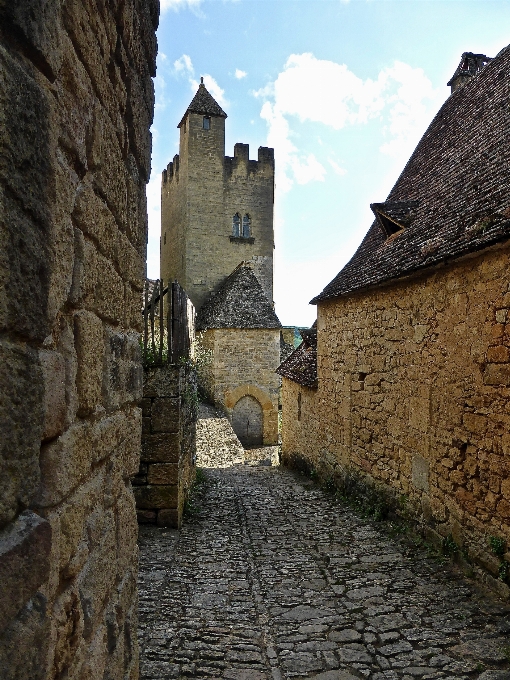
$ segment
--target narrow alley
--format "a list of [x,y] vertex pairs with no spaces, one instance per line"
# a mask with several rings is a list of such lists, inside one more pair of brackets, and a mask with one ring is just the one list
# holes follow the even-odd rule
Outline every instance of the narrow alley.
[[[493,680],[509,680],[510,608],[479,592],[467,582],[454,575],[447,563],[389,537],[371,520],[361,518],[305,477],[274,465],[274,448],[265,459],[262,449],[245,457],[225,418],[207,409],[202,412],[198,433],[199,464],[206,466],[200,486],[181,532],[151,526],[140,528],[140,614],[141,679],[146,680],[199,677],[238,680],[277,680],[287,678],[315,678],[319,680],[442,678]],[[220,451],[214,467],[214,446]]]

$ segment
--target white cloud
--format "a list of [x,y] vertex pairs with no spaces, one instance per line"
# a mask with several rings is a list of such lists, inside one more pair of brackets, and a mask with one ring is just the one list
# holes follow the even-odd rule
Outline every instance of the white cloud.
[[[180,58],[175,61],[173,65],[174,71],[174,75],[186,77],[189,81],[191,90],[194,94],[197,90],[200,84],[198,80],[194,78],[195,70],[190,56],[184,53]],[[205,74],[203,77],[205,86],[217,102],[223,107],[228,106],[228,102],[224,95],[224,89],[222,89],[214,78],[210,74]]]
[[[348,126],[363,125],[374,119],[379,119],[384,140],[380,152],[394,156],[409,155],[424,130],[431,111],[439,102],[439,95],[421,69],[417,69],[398,61],[392,67],[383,69],[375,80],[359,78],[343,64],[317,59],[312,53],[292,54],[275,80],[252,94],[264,100],[260,114],[268,126],[267,144],[276,148],[278,188],[283,191],[289,190],[294,182],[301,184],[324,179],[327,171],[315,156],[303,154],[295,143],[296,121],[319,123],[336,131]],[[334,160],[328,159],[330,166],[338,176],[347,173]]]
[[180,10],[182,8],[189,8],[193,10],[198,10],[200,6],[202,0],[161,0],[161,11],[162,13],[170,9],[176,11]]
[[[222,89],[214,78],[208,74],[205,74],[203,77],[205,86],[210,93],[220,106],[224,107],[228,106],[228,102],[224,96],[224,89]],[[199,85],[198,81],[190,78],[190,83],[192,91],[194,92],[198,89]]]
[[193,65],[191,59],[188,55],[184,54],[174,62],[174,69],[176,73],[181,74],[194,75],[194,70]]
[[331,166],[336,174],[340,176],[346,175],[347,171],[346,169],[341,167],[337,162],[330,158],[329,157],[328,161]]
[[242,79],[246,77],[247,76],[247,72],[244,71],[236,68],[235,73],[235,78],[238,79]]

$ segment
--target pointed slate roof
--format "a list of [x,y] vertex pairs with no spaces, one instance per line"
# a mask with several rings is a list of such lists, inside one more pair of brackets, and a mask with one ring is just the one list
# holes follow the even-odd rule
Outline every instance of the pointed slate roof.
[[317,360],[317,332],[316,322],[312,328],[300,331],[303,341],[294,352],[284,360],[276,370],[278,374],[301,385],[315,389],[318,385]]
[[[448,98],[428,128],[390,193],[385,203],[374,205],[374,211],[379,213],[352,259],[311,303],[315,303],[376,285],[484,248],[510,238],[510,106],[510,45]],[[389,235],[381,225],[381,215],[399,223],[402,228]]]
[[225,280],[218,290],[210,296],[198,312],[196,324],[197,330],[205,330],[209,328],[256,328],[277,329],[281,328],[281,324],[273,308],[248,262],[242,262]]
[[177,127],[180,127],[183,123],[188,113],[195,113],[199,114],[226,118],[227,114],[222,109],[206,88],[202,81],[194,97]]

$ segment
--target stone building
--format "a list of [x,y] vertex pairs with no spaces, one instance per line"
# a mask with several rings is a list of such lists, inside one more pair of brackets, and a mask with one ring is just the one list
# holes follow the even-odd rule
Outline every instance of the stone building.
[[252,263],[242,262],[202,307],[197,316],[197,330],[201,335],[201,347],[209,353],[209,359],[203,368],[202,377],[209,396],[214,403],[222,405],[230,419],[234,430],[244,447],[278,444],[278,404],[280,381],[275,372],[280,360],[280,345],[281,325],[254,272]]
[[137,472],[141,437],[141,369],[138,341],[147,226],[145,188],[150,172],[151,142],[149,130],[153,113],[156,40],[159,6],[157,0],[112,0],[108,3],[18,0],[0,4],[0,74],[0,673],[2,680],[44,680],[52,678],[125,680],[138,678],[137,617],[137,524],[130,476]]
[[274,159],[273,148],[259,147],[257,161],[249,160],[249,145],[237,143],[234,148],[234,157],[225,157],[225,123],[226,115],[202,83],[179,124],[180,134],[180,152],[167,167],[162,176],[161,276],[165,279],[178,280],[185,290],[198,311],[211,293],[215,292],[241,261],[250,261],[269,301],[273,302],[273,261],[274,239],[273,223]]
[[477,562],[497,576],[501,561],[490,550],[490,536],[510,541],[510,147],[508,143],[510,131],[510,48],[505,48],[492,61],[481,55],[465,54],[455,75],[465,80],[459,88],[451,81],[452,93],[430,125],[385,202],[372,204],[375,219],[354,257],[312,303],[317,304],[317,390],[313,390],[299,376],[314,369],[313,352],[300,365],[295,354],[280,367],[283,379],[283,459],[301,456],[324,475],[342,479],[348,471],[363,475],[368,484],[380,484],[407,498],[409,507],[438,536],[451,536]]
[[206,372],[209,393],[215,404],[224,408],[232,419],[234,428],[245,445],[276,444],[278,437],[278,378],[274,373],[280,358],[280,324],[273,309],[273,265],[274,233],[273,229],[274,149],[259,147],[257,161],[249,159],[249,147],[245,144],[235,144],[234,157],[225,157],[225,113],[202,83],[180,122],[180,152],[167,167],[162,176],[161,274],[166,279],[176,279],[184,287],[197,310],[197,329],[203,331],[202,344],[211,353],[212,362]]

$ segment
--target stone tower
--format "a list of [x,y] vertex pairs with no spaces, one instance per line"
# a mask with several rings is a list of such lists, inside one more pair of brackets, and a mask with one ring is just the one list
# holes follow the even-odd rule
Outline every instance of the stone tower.
[[273,260],[274,238],[273,225],[274,157],[273,148],[258,147],[258,161],[250,160],[248,144],[235,144],[234,157],[225,157],[225,120],[227,116],[202,83],[180,122],[180,152],[163,172],[162,185],[161,276],[166,279],[177,279],[186,290],[197,310],[242,261],[249,261],[269,301],[273,301]]

